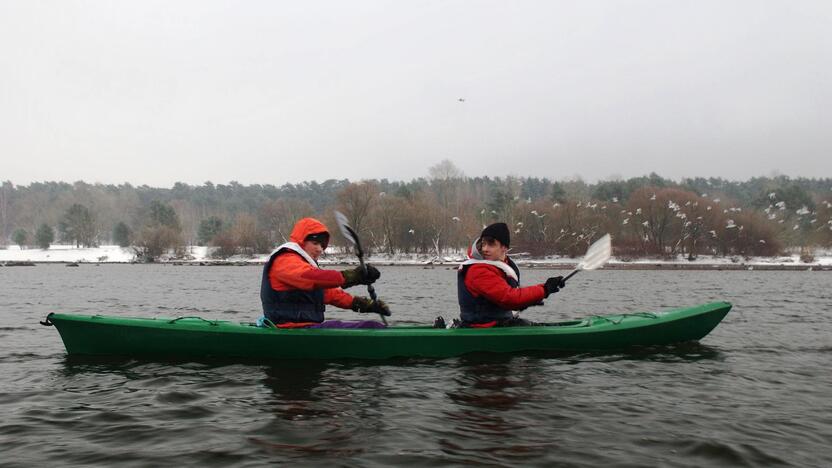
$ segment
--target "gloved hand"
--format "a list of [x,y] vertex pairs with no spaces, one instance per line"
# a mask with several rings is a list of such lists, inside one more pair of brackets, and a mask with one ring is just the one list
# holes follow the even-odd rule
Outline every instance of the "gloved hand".
[[357,296],[353,298],[352,306],[352,310],[362,313],[378,313],[384,316],[390,316],[391,312],[388,306],[381,300],[374,301],[371,299],[364,297]]
[[548,278],[544,284],[545,293],[545,297],[547,297],[551,294],[558,292],[560,289],[564,288],[566,284],[562,276]]
[[350,270],[340,271],[345,280],[343,288],[348,288],[360,284],[370,285],[380,278],[380,271],[368,263],[366,266],[366,274],[362,267],[360,266]]

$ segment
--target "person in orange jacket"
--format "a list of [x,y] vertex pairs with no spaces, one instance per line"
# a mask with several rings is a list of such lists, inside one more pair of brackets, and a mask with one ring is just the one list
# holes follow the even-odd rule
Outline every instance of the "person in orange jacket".
[[463,327],[483,328],[497,326],[529,326],[537,324],[515,316],[513,310],[521,310],[538,303],[565,286],[564,278],[560,276],[547,279],[546,283],[520,288],[519,269],[507,254],[510,243],[510,231],[505,223],[495,223],[484,228],[479,238],[475,240],[468,253],[469,259],[461,264],[458,273],[458,297],[460,308],[460,318]]
[[326,270],[319,268],[317,260],[327,247],[330,235],[326,226],[315,218],[303,218],[296,223],[290,235],[290,241],[278,247],[271,255],[263,270],[261,281],[261,301],[265,317],[279,328],[384,328],[384,324],[372,320],[355,321],[325,320],[324,312],[326,304],[363,313],[377,313],[387,316],[391,315],[389,308],[383,301],[350,295],[342,289],[361,284],[373,284],[380,276],[380,272],[374,267],[367,265],[366,271],[360,267],[346,271]]

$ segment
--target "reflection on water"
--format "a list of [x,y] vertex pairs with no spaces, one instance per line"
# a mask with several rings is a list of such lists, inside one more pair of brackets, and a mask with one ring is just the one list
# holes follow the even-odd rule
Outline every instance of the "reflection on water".
[[265,367],[265,377],[262,383],[271,390],[271,395],[264,395],[264,408],[274,412],[279,417],[290,421],[308,418],[334,416],[335,412],[326,401],[321,405],[322,400],[338,401],[346,399],[344,387],[324,379],[324,374],[330,369],[330,364],[323,362],[291,362]]
[[444,412],[449,423],[448,432],[438,441],[444,452],[460,461],[509,460],[520,462],[540,457],[552,446],[551,442],[531,432],[528,415],[524,407],[534,403],[540,399],[534,388],[541,386],[541,377],[550,371],[538,358],[528,357],[475,355],[460,357],[455,367],[457,371],[447,394],[449,401],[454,402]]

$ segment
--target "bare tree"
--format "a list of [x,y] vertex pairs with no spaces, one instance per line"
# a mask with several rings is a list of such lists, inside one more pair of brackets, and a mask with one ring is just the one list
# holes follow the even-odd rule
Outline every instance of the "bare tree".
[[262,205],[259,211],[259,223],[263,229],[268,230],[270,242],[281,244],[288,241],[294,224],[301,218],[312,216],[314,211],[310,203],[304,200],[282,198],[277,200],[267,202]]
[[454,163],[447,159],[444,159],[428,169],[429,177],[434,180],[444,180],[459,179],[464,177],[464,173]]
[[237,216],[232,232],[237,244],[243,254],[250,255],[261,253],[267,253],[270,249],[270,243],[267,236],[263,232],[258,229],[256,219],[253,215],[242,213]]
[[395,254],[397,250],[401,250],[399,243],[402,221],[406,214],[405,210],[406,202],[402,199],[394,195],[385,194],[384,196],[380,196],[377,206],[376,215],[376,219],[381,237],[379,245],[382,249],[389,254]]
[[372,214],[375,205],[380,193],[378,185],[374,182],[366,181],[348,185],[338,193],[338,205],[340,209],[348,219],[351,225],[359,234],[368,230],[369,226],[368,219]]

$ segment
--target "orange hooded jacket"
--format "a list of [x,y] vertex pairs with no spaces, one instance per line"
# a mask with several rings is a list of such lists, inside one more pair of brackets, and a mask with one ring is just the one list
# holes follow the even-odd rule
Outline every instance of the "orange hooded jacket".
[[[318,269],[312,266],[306,260],[296,253],[289,251],[281,254],[276,257],[269,272],[269,280],[272,288],[278,291],[299,290],[310,291],[314,289],[324,289],[324,303],[347,309],[351,308],[354,297],[339,288],[344,284],[344,277],[339,271]],[[296,243],[302,247],[307,235],[329,232],[324,224],[313,218],[303,218],[296,223],[290,235],[290,241]]]

